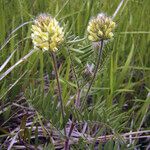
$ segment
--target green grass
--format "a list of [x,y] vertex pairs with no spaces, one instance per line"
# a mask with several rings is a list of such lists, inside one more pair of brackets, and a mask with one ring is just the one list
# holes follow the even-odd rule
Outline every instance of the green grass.
[[[38,131],[37,127],[42,127],[42,132],[47,132],[47,127],[46,122],[50,122],[52,127],[63,133],[64,124],[60,112],[57,108],[57,88],[53,73],[52,61],[48,53],[36,52],[26,59],[22,59],[26,54],[27,56],[34,47],[30,38],[32,21],[39,13],[48,13],[57,18],[61,23],[65,30],[65,34],[67,44],[62,45],[61,49],[57,54],[59,65],[60,80],[62,88],[62,94],[66,112],[65,121],[67,123],[70,114],[80,122],[88,122],[90,128],[96,121],[101,126],[101,130],[98,130],[96,137],[106,134],[113,134],[118,138],[115,142],[111,140],[104,145],[105,149],[115,149],[119,144],[121,149],[125,149],[129,141],[125,141],[120,138],[120,134],[132,131],[149,130],[150,126],[149,120],[150,114],[149,110],[150,98],[148,94],[150,91],[150,37],[150,0],[125,0],[122,6],[114,19],[117,24],[114,39],[105,45],[101,65],[95,82],[91,89],[90,94],[92,101],[90,106],[85,110],[81,112],[76,109],[74,105],[75,96],[76,96],[77,85],[71,64],[74,64],[74,68],[80,85],[84,85],[91,79],[85,79],[84,70],[87,63],[91,63],[96,64],[97,51],[95,51],[86,37],[86,27],[91,17],[103,12],[112,17],[120,2],[119,0],[64,0],[9,0],[0,0],[0,67],[1,65],[0,75],[0,145],[3,149],[10,144],[4,142],[8,136],[15,137],[12,133],[13,128],[21,127],[25,132],[20,136],[26,144],[35,148],[42,143],[42,146],[46,149],[52,148],[51,140],[38,139],[38,134],[42,134]],[[35,127],[35,140],[30,140],[32,132],[24,125],[29,122],[33,123],[31,128]],[[78,149],[78,144],[83,150],[85,145],[85,138],[81,139],[77,145],[73,145],[71,149]],[[141,150],[145,145],[140,143],[139,138],[130,144],[131,149],[136,146],[140,146]],[[87,88],[85,85],[81,94],[81,101],[83,100]],[[9,68],[13,66],[21,59],[23,60],[8,73]],[[14,116],[21,114],[15,125],[14,121],[16,121]],[[89,144],[86,149],[94,149],[93,144]],[[30,113],[34,114],[31,120],[28,119]],[[36,109],[36,113],[31,109],[31,105]],[[99,144],[99,149],[102,149],[102,144]],[[24,114],[24,112],[29,112],[29,114]]]

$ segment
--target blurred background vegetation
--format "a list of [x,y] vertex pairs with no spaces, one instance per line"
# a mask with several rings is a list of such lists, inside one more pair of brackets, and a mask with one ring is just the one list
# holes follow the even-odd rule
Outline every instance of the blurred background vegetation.
[[[150,113],[149,109],[150,99],[150,19],[150,0],[124,0],[122,5],[114,20],[117,24],[114,39],[105,45],[102,63],[95,82],[90,93],[87,104],[88,109],[82,112],[78,112],[74,105],[74,101],[77,87],[72,72],[72,63],[73,63],[80,85],[84,85],[90,80],[84,73],[87,63],[92,64],[96,64],[96,52],[91,44],[86,37],[86,27],[91,17],[103,12],[110,16],[113,15],[121,1],[119,0],[34,0],[0,0],[0,95],[0,149],[6,149],[7,146],[12,149],[11,142],[15,145],[14,138],[18,133],[17,128],[23,129],[23,134],[19,132],[19,143],[27,148],[36,148],[41,144],[43,149],[52,149],[51,140],[46,138],[39,138],[46,130],[50,130],[46,122],[50,122],[51,126],[55,127],[58,131],[62,132],[64,125],[61,117],[60,112],[57,108],[57,87],[54,79],[55,77],[53,72],[51,59],[47,53],[37,52],[27,59],[22,58],[32,50],[33,46],[30,38],[32,21],[39,13],[48,13],[60,21],[61,25],[64,27],[68,44],[64,44],[61,49],[57,54],[63,100],[65,105],[65,110],[66,114],[65,119],[67,123],[70,114],[81,123],[85,122],[89,124],[89,132],[93,132],[92,122],[96,122],[100,123],[98,132],[95,137],[107,134],[115,133],[118,140],[106,142],[102,144],[98,144],[99,149],[116,149],[120,146],[120,149],[132,149],[136,147],[139,149],[144,149],[148,148],[149,141],[148,134],[145,134],[146,137],[142,140],[138,139],[129,141],[120,139],[119,134],[132,131],[148,130],[150,127]],[[78,144],[83,150],[85,147],[85,142],[82,138],[77,145],[73,145],[71,149],[78,149]],[[23,61],[7,74],[8,69],[16,64],[21,59]],[[81,102],[87,87],[85,85],[82,89]],[[94,149],[93,143],[86,145],[86,149]],[[31,126],[36,128],[34,132],[27,126]],[[32,133],[35,136],[34,141],[31,137]],[[69,49],[70,55],[68,53]]]

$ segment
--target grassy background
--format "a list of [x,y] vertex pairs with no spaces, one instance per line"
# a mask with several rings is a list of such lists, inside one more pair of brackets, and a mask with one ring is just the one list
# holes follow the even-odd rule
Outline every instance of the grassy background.
[[[52,76],[52,69],[51,60],[48,55],[40,52],[36,53],[12,70],[9,74],[5,76],[5,71],[30,52],[33,46],[30,38],[31,30],[31,23],[26,24],[11,34],[16,28],[25,22],[32,21],[39,13],[49,13],[58,19],[64,27],[67,32],[66,37],[67,41],[72,41],[74,38],[82,40],[75,40],[69,45],[73,58],[76,70],[79,74],[78,78],[81,82],[85,83],[83,75],[83,70],[87,62],[91,63],[95,63],[95,55],[91,46],[91,44],[86,38],[86,29],[89,19],[93,16],[101,12],[105,13],[112,16],[119,4],[120,0],[57,0],[0,0],[0,43],[1,47],[0,52],[0,65],[2,66],[6,60],[8,60],[7,65],[0,71],[0,76],[4,78],[0,81],[0,105],[1,103],[0,112],[1,117],[0,120],[1,124],[8,121],[16,112],[12,109],[13,103],[18,103],[18,96],[26,94],[26,99],[34,104],[36,108],[43,107],[41,112],[46,118],[54,120],[54,125],[60,127],[61,121],[60,114],[54,106],[51,111],[50,109],[52,104],[49,101],[55,92],[55,83]],[[79,115],[76,111],[74,115],[79,119],[94,121],[96,120],[107,123],[109,125],[117,132],[134,131],[141,129],[149,129],[150,125],[148,121],[150,100],[147,96],[150,88],[150,58],[150,49],[149,51],[150,43],[150,0],[125,0],[120,10],[114,20],[117,22],[114,40],[107,44],[103,56],[103,62],[95,83],[91,91],[91,94],[94,102],[95,112],[90,113],[86,110]],[[70,79],[71,61],[67,53],[67,48],[65,44],[58,54],[60,66],[59,70],[61,79],[63,100],[66,105],[71,95],[75,94],[76,82]],[[51,84],[47,87],[50,95],[46,96],[40,92],[44,89],[45,79],[48,75]],[[72,101],[66,110],[66,112],[69,116],[70,107],[73,103]],[[2,135],[5,135],[3,131],[5,124],[1,128]],[[45,98],[45,104],[40,102]],[[53,117],[54,111],[57,117]],[[11,59],[7,59],[10,55]],[[124,121],[121,120],[125,117]]]

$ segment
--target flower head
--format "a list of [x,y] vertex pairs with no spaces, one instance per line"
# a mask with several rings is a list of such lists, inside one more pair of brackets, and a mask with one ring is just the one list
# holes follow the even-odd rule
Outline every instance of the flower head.
[[64,35],[63,28],[61,27],[56,19],[51,17],[50,15],[46,14],[41,14],[35,19],[34,24],[33,26],[32,24],[32,32],[31,37],[35,48],[39,48],[43,50],[44,51],[49,50],[54,52],[58,50],[58,46],[62,43],[64,39]]
[[98,14],[96,17],[91,19],[87,28],[88,34],[88,39],[94,42],[99,42],[101,40],[107,40],[112,38],[113,36],[113,32],[112,32],[115,27],[115,22],[113,22],[111,18],[106,16],[106,15],[102,13],[103,14]]

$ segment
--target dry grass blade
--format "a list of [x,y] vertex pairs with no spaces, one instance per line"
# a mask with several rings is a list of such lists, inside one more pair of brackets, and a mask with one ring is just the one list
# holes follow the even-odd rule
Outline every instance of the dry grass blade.
[[0,73],[8,63],[16,51],[15,49],[11,54],[6,60],[3,64],[4,65],[0,66]]
[[10,40],[16,36],[17,35],[12,36],[11,38],[11,34],[12,35],[18,30],[24,26],[33,22],[34,21],[27,21],[29,22],[25,22],[16,28],[11,32],[6,40],[2,46],[1,45],[0,51],[8,44]]
[[13,137],[9,146],[7,150],[11,150],[13,146],[16,142],[16,140],[20,131],[18,131],[14,137]]
[[16,67],[23,62],[27,60],[27,58],[28,58],[35,52],[37,51],[34,49],[32,50],[26,55],[22,58],[16,63],[12,66],[5,72],[0,76],[0,81],[6,76]]
[[114,19],[118,13],[122,6],[125,0],[121,0],[121,1],[118,6],[112,17]]

